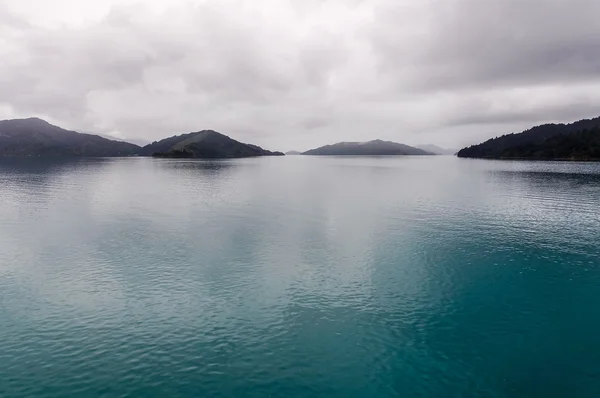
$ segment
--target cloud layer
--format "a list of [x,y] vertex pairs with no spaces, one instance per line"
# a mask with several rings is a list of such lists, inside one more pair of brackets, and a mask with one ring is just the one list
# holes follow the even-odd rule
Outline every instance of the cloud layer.
[[600,3],[590,0],[523,1],[513,0],[311,0],[307,1],[263,0],[146,1],[56,0],[49,6],[45,0],[0,0],[0,118],[39,116],[71,129],[150,141],[174,134],[210,128],[273,149],[304,149],[341,140],[389,139],[410,144],[433,143],[458,147],[545,121],[566,121],[600,115],[600,26],[595,20],[600,13]]

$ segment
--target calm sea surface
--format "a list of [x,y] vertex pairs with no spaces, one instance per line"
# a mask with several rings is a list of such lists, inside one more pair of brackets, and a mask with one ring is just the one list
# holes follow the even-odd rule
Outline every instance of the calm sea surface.
[[287,157],[220,161],[129,159],[64,160],[0,159],[0,398],[35,397],[600,397],[600,163],[468,161],[451,157],[346,158]]

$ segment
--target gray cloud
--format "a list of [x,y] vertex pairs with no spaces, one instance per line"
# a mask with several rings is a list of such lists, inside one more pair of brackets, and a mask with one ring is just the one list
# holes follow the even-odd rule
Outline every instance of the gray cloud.
[[570,121],[578,120],[586,117],[590,115],[600,114],[598,107],[586,102],[574,102],[568,105],[563,105],[547,107],[540,109],[495,110],[484,104],[470,108],[471,112],[458,114],[456,118],[449,120],[448,125],[453,126],[488,125],[504,125],[514,123],[524,123],[528,125],[542,124],[551,122]]
[[375,26],[372,33],[384,70],[401,66],[407,70],[400,76],[401,84],[417,91],[459,90],[483,86],[494,87],[498,86],[509,87],[557,82],[571,82],[597,80],[600,75],[600,28],[595,17],[600,14],[600,3],[592,0],[554,1],[530,0],[449,0],[430,2],[420,10],[422,26],[417,31],[418,45],[413,46],[402,36],[395,34],[397,21],[412,17],[415,12],[410,12],[402,2],[379,9],[380,24]]
[[316,0],[301,2],[265,0],[254,4],[238,0],[115,2],[93,0],[91,13],[65,6],[52,14],[43,0],[0,0],[0,117],[40,116],[68,128],[152,141],[172,134],[210,128],[274,149],[304,149],[340,140],[390,139],[411,144],[429,142],[453,146],[462,145],[546,121],[564,121],[600,115],[600,27],[594,20],[600,13],[600,4],[591,0],[522,1],[512,0],[393,1],[389,0]]

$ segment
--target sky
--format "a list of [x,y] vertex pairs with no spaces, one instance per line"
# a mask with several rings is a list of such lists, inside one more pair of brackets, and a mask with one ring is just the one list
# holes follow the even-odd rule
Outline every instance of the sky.
[[67,129],[147,142],[186,132],[210,129],[274,150],[304,150],[340,141],[390,140],[411,145],[430,144],[458,148],[546,122],[568,122],[600,115],[600,0],[142,0],[0,0],[0,119],[37,116]]

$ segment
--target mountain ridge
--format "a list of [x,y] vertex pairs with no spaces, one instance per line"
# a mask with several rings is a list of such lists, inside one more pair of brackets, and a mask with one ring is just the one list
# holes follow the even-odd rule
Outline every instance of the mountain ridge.
[[105,137],[96,134],[82,133],[61,128],[37,117],[20,119],[10,119],[0,121],[0,157],[48,156],[71,157],[107,157],[130,156],[181,157],[192,158],[228,158],[266,156],[283,156],[283,153],[265,150],[258,146],[239,142],[225,135],[212,130],[205,130],[173,136],[148,144],[143,147],[111,137]]
[[137,145],[121,141],[110,140],[95,134],[87,134],[61,128],[37,117],[20,119],[10,119],[0,121],[0,156],[6,157],[33,156],[61,156],[84,157],[111,157],[135,155],[141,148]]
[[391,156],[424,155],[432,155],[434,154],[421,149],[398,143],[379,139],[363,142],[339,142],[335,144],[327,145],[301,153],[304,155],[327,156]]
[[513,133],[490,139],[482,143],[461,149],[458,153],[458,157],[467,158],[513,159],[585,160],[600,159],[600,117],[589,119],[583,119],[569,124],[544,124],[533,127],[520,133]]

